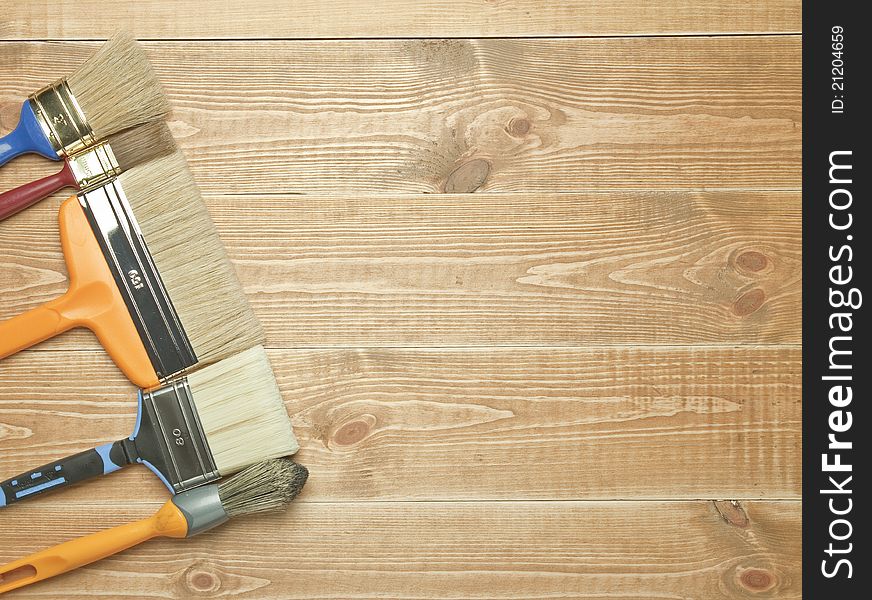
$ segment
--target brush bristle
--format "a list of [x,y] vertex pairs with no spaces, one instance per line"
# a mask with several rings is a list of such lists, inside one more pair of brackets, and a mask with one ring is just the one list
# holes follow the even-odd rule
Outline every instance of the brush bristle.
[[233,267],[229,261],[197,187],[180,151],[148,162],[133,170],[122,173],[119,180],[170,298],[186,333],[200,362],[206,364],[222,359],[263,342],[262,330],[243,292]]
[[121,32],[110,39],[77,70],[67,78],[67,82],[95,135],[100,139],[117,132],[147,122],[163,118],[171,109],[144,51],[129,33]]
[[299,448],[273,372],[264,349],[258,346],[193,373],[187,376],[196,409],[219,473],[226,476],[260,461],[294,454]]
[[122,171],[126,171],[154,159],[166,156],[178,150],[177,146],[170,130],[165,121],[159,120],[134,127],[117,133],[111,136],[107,140]]
[[218,486],[219,497],[226,512],[230,518],[253,513],[279,510],[296,498],[307,481],[308,469],[288,459],[274,459],[259,463],[226,480],[219,481]]

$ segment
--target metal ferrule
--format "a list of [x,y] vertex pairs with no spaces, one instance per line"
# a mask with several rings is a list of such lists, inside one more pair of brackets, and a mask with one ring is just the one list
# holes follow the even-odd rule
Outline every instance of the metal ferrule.
[[162,381],[195,365],[197,359],[189,339],[174,308],[143,238],[120,183],[116,180],[95,189],[78,194],[79,201],[85,213],[125,302],[156,373]]
[[187,537],[193,536],[218,526],[230,519],[224,509],[219,496],[217,485],[210,485],[191,490],[175,496],[172,501],[181,512],[188,522],[188,530]]
[[106,184],[119,176],[122,172],[109,144],[104,142],[83,151],[71,155],[66,159],[81,191],[88,191]]
[[64,78],[30,95],[29,101],[36,117],[44,133],[59,156],[63,158],[94,145],[98,141]]
[[197,486],[214,481],[220,477],[195,406],[187,378],[183,378],[150,392],[143,392],[142,397],[140,434],[134,440],[138,457],[160,471],[176,494]]

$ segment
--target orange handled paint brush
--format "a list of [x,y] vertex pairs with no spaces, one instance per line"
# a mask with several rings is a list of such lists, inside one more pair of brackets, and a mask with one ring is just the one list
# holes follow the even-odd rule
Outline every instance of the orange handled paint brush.
[[186,538],[211,529],[235,517],[258,512],[276,511],[282,509],[298,495],[307,480],[308,472],[304,467],[286,459],[276,459],[258,464],[228,479],[179,494],[170,500],[152,517],[74,540],[34,554],[0,568],[0,594],[44,580],[92,563],[157,537]]
[[0,324],[0,359],[73,328],[84,327],[92,330],[119,367],[135,385],[148,389],[199,364],[208,364],[262,343],[262,331],[248,304],[182,154],[177,152],[121,174],[116,180],[94,190],[80,193],[64,202],[60,209],[60,234],[70,279],[69,292],[42,306]]

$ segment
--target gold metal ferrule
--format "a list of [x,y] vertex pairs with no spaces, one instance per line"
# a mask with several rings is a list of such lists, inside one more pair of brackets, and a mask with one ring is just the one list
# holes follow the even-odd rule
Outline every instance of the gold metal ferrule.
[[82,111],[65,80],[62,79],[30,95],[29,101],[40,126],[60,158],[64,158],[94,145],[97,140]]
[[109,144],[104,142],[88,149],[68,156],[67,161],[81,191],[89,191],[105,184],[113,180],[121,174],[121,170]]

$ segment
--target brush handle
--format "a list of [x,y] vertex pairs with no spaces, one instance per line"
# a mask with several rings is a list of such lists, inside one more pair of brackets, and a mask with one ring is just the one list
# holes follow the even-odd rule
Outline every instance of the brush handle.
[[20,155],[28,153],[35,153],[53,160],[60,160],[60,157],[43,131],[33,111],[29,101],[25,101],[21,110],[19,122],[16,128],[6,136],[0,137],[0,166]]
[[0,482],[0,508],[45,493],[70,486],[94,477],[114,472],[129,464],[123,449],[123,442],[119,441],[105,445],[52,462],[30,471]]
[[187,521],[179,509],[170,500],[156,514],[149,518],[79,538],[53,547],[0,567],[0,594],[44,580],[92,563],[125,550],[133,546],[157,537],[184,538],[188,531]]
[[0,359],[4,358],[75,327],[81,323],[75,318],[76,294],[71,291],[63,296],[8,320],[0,323]]
[[117,288],[102,252],[80,206],[77,197],[73,196],[62,204],[60,215],[60,224],[62,244],[70,276],[70,287],[67,293],[38,307],[0,323],[0,359],[7,357],[75,327],[88,327],[95,330],[94,320],[119,302]]
[[39,307],[0,324],[0,359],[15,353],[75,327],[84,327],[92,330],[117,364],[133,383],[142,388],[156,387],[160,382],[136,325],[111,271],[106,258],[76,195],[61,204],[59,219],[62,246],[70,279],[70,287],[66,294]]
[[0,194],[0,220],[5,219],[30,206],[56,192],[67,187],[78,188],[78,182],[70,167],[69,163],[65,162],[62,170],[55,174],[36,180]]

